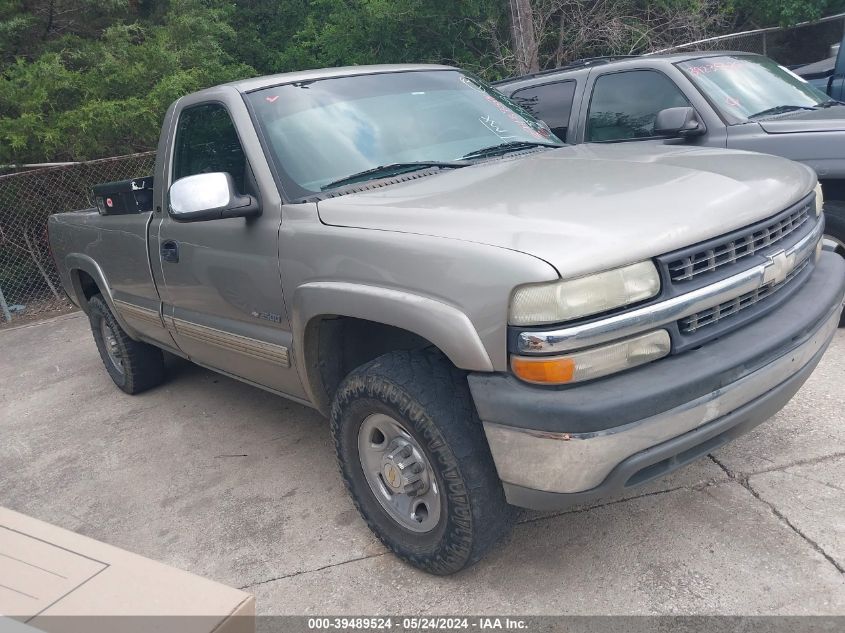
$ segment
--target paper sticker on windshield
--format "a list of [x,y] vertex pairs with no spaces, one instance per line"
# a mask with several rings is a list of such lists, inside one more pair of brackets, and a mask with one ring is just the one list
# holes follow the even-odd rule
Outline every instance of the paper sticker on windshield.
[[274,103],[280,97],[277,95],[272,95],[274,96],[269,96],[265,97],[265,100],[270,103]]

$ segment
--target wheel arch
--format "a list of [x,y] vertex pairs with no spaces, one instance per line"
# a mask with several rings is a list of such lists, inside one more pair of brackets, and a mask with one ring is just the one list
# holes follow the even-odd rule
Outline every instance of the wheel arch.
[[94,294],[101,294],[118,323],[130,336],[134,336],[134,329],[127,325],[125,321],[115,307],[111,289],[101,268],[96,261],[86,255],[78,254],[67,255],[66,263],[73,292],[78,305],[87,314],[89,310],[89,301]]
[[470,319],[456,307],[432,298],[388,288],[341,282],[315,282],[301,286],[294,294],[292,321],[294,336],[294,355],[304,386],[311,401],[323,414],[328,414],[334,391],[348,372],[361,364],[390,351],[430,346],[437,347],[458,369],[493,372],[491,359]]

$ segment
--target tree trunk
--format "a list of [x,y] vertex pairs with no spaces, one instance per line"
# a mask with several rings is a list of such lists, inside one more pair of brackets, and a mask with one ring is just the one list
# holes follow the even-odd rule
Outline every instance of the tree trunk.
[[48,37],[53,28],[53,24],[55,12],[55,0],[50,0],[48,7],[48,11],[47,22],[44,34],[44,38]]
[[531,0],[509,0],[511,19],[511,30],[517,66],[518,74],[527,74],[539,71],[539,51],[535,32],[534,13]]

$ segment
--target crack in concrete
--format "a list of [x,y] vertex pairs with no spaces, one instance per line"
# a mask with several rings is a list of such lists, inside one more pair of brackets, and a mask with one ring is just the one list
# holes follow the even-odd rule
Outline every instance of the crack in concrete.
[[[527,525],[572,514],[579,514],[636,500],[683,490],[701,491],[709,487],[731,482],[739,483],[754,497],[768,507],[772,513],[819,553],[841,573],[845,575],[845,569],[840,565],[815,542],[802,532],[771,504],[760,496],[748,483],[748,477],[786,469],[796,466],[810,465],[834,458],[845,457],[845,452],[803,460],[786,465],[763,470],[748,474],[739,475],[728,468],[713,455],[707,455],[728,477],[728,482],[714,479],[706,480],[696,484],[672,487],[664,490],[659,490],[597,504],[521,520],[517,521],[516,525]],[[392,552],[387,552],[359,557],[306,570],[302,570],[259,581],[239,587],[240,591],[261,585],[352,563],[384,556]]]
[[[685,489],[696,490],[720,483],[715,480],[709,480],[696,485],[686,486],[679,486],[667,489],[645,493],[635,496],[586,507],[569,510],[563,512],[536,517],[518,521],[516,525],[525,525],[551,519],[570,514],[577,514],[644,498],[663,494]],[[255,582],[239,587],[240,590],[246,590],[261,585],[302,575],[318,572],[327,569],[386,555],[392,553],[388,551],[377,554],[359,557],[326,565],[312,569],[302,570]]]
[[[770,502],[763,498],[749,483],[749,477],[762,473],[753,473],[749,475],[738,475],[725,466],[722,462],[712,455],[707,456],[727,474],[730,479],[738,483],[744,488],[756,499],[765,505],[770,511],[777,518],[794,532],[822,556],[841,574],[845,575],[845,569],[815,541],[804,533]],[[823,461],[823,458],[817,458],[815,462]],[[788,468],[798,464],[796,463],[782,468]],[[783,469],[773,469],[770,471]]]
[[579,507],[563,511],[517,521],[517,525],[525,525],[572,514],[578,514],[635,500],[685,489],[689,489],[693,490],[711,485],[714,481],[710,481],[694,486],[679,486],[662,490],[645,493],[634,496],[583,507]]
[[[815,483],[816,484],[836,491],[845,493],[845,488],[841,487],[819,479],[817,479],[811,476],[794,472],[784,471],[784,474],[809,482]],[[749,478],[758,475],[755,473],[754,475],[750,475]]]
[[[655,491],[586,507],[573,509],[562,512],[517,521],[517,525],[526,525],[567,515],[582,513],[635,500],[686,489],[693,490],[698,490],[721,483],[726,483],[713,480],[708,480],[695,485],[679,486],[663,490]],[[328,564],[317,568],[298,571],[255,582],[239,587],[240,590],[247,590],[253,587],[306,574],[318,572],[326,569],[392,554],[388,551],[377,554],[359,557],[335,563]]]
[[[805,459],[796,461],[791,463],[758,470],[753,472],[743,473],[743,476],[748,477],[784,470],[795,467],[818,464],[827,460],[845,457],[845,452],[841,452],[828,455]],[[709,457],[723,469],[728,474],[728,470],[722,465],[711,455]]]
[[306,574],[315,573],[327,569],[365,560],[381,557],[391,553],[387,551],[378,554],[368,555],[355,558],[335,563],[328,564],[314,569],[301,570],[294,572],[263,580],[254,582],[237,588],[243,591],[258,586]]

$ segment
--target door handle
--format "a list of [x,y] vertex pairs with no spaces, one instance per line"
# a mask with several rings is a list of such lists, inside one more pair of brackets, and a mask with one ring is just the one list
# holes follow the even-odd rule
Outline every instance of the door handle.
[[162,243],[160,247],[161,260],[165,262],[175,263],[179,263],[179,245],[177,241],[169,240]]

